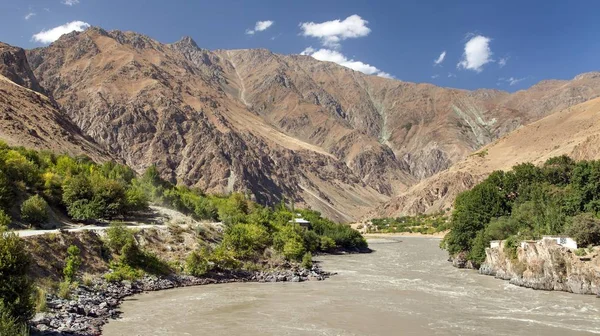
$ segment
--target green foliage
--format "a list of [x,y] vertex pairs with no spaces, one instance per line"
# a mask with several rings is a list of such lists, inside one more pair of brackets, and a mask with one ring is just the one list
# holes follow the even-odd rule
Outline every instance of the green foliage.
[[519,246],[519,241],[517,237],[515,236],[511,236],[504,241],[504,246],[505,252],[510,259],[513,260],[517,260],[517,249]]
[[583,213],[574,217],[571,224],[565,232],[574,239],[580,246],[596,245],[600,245],[600,220],[593,215],[588,213]]
[[65,266],[63,270],[64,278],[65,276],[65,281],[71,283],[74,279],[74,278],[80,267],[82,262],[80,255],[80,249],[74,245],[70,245],[67,250],[67,257]]
[[230,226],[225,232],[221,246],[226,249],[233,252],[234,256],[237,258],[244,259],[251,258],[261,254],[270,243],[270,236],[265,227],[257,224],[249,224],[241,223]]
[[122,249],[127,242],[133,239],[133,232],[129,229],[121,222],[111,222],[110,227],[106,230],[107,236],[107,240],[106,244],[112,251],[116,253],[122,250]]
[[283,253],[286,258],[290,260],[300,261],[306,252],[306,248],[301,241],[294,239],[286,241],[283,247]]
[[319,249],[322,251],[327,252],[332,250],[335,249],[336,245],[335,241],[331,238],[326,236],[321,236],[320,240],[320,244]]
[[187,273],[194,276],[199,277],[207,274],[211,269],[211,265],[209,261],[210,254],[207,248],[203,248],[196,251],[191,252],[188,258],[187,256],[185,269]]
[[19,321],[26,321],[33,313],[33,303],[31,299],[33,288],[32,283],[27,275],[30,263],[30,259],[24,248],[22,240],[15,233],[2,232],[0,235],[0,306],[2,306],[2,312]]
[[48,218],[48,204],[43,198],[38,195],[32,196],[22,203],[21,208],[21,216],[22,220],[26,222],[31,224],[38,225],[47,222]]
[[6,214],[4,210],[0,209],[0,232],[1,232],[7,229],[11,222],[11,220],[10,216]]
[[119,263],[111,263],[111,272],[104,275],[105,280],[112,282],[117,282],[125,280],[133,281],[141,278],[144,274],[143,270],[125,264]]
[[69,281],[64,280],[59,283],[57,294],[60,298],[66,299],[70,299],[71,295],[71,292],[73,288],[73,283]]
[[6,308],[2,306],[0,301],[0,335],[21,336],[26,336],[30,335],[28,326],[26,322],[14,317]]
[[417,232],[425,233],[426,234],[444,231],[448,229],[448,217],[442,212],[430,215],[422,214],[414,216],[403,216],[395,218],[376,218],[371,220],[372,226],[370,232],[388,233]]
[[47,310],[47,306],[46,291],[43,289],[39,287],[35,287],[33,291],[33,300],[35,308],[35,312],[44,312]]
[[304,254],[302,258],[301,266],[306,269],[311,269],[313,265],[312,254],[309,252],[308,252]]
[[586,161],[576,162],[564,155],[547,160],[540,168],[528,163],[518,165],[508,172],[495,172],[471,190],[460,194],[455,201],[455,209],[452,214],[451,231],[444,239],[443,245],[452,254],[466,251],[470,260],[481,261],[484,256],[484,250],[489,241],[495,239],[510,239],[509,244],[516,246],[517,239],[537,239],[544,235],[569,234],[581,245],[600,244],[600,226],[596,217],[600,212],[600,161]]

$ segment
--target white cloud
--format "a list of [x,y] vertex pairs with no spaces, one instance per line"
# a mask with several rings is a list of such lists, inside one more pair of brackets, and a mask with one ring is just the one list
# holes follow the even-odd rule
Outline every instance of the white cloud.
[[457,64],[457,68],[461,68],[475,71],[480,73],[483,69],[483,66],[488,63],[493,61],[491,58],[492,54],[491,50],[489,46],[491,39],[484,36],[478,35],[471,38],[465,45],[464,53],[461,61]]
[[31,12],[27,14],[24,18],[26,20],[28,20],[37,14],[33,12]]
[[63,0],[61,3],[68,6],[71,6],[79,4],[80,1],[78,0]]
[[446,55],[446,51],[443,51],[435,61],[434,59],[434,65],[440,65],[444,60]]
[[90,27],[88,23],[80,21],[73,21],[62,25],[48,30],[44,30],[32,36],[32,40],[36,42],[47,44],[55,41],[65,34],[75,31],[82,31]]
[[506,57],[500,58],[498,62],[499,67],[501,68],[505,66],[510,57],[508,56]]
[[524,80],[528,78],[527,77],[521,78],[510,77],[508,78],[499,78],[499,81],[508,83],[511,86],[515,85]]
[[434,79],[438,78],[439,76],[439,74],[434,74],[436,75],[432,75],[431,78]]
[[335,48],[340,48],[340,41],[350,38],[355,38],[367,36],[371,31],[371,29],[367,27],[368,21],[364,20],[358,15],[352,15],[343,20],[338,20],[340,19],[320,23],[308,22],[300,23],[300,27],[302,31],[302,36],[314,37],[319,38],[324,46]]
[[391,74],[384,72],[376,67],[362,62],[351,59],[349,59],[344,55],[338,51],[329,49],[321,49],[317,50],[311,47],[304,50],[300,55],[307,55],[311,56],[316,59],[322,61],[326,61],[333,62],[348,68],[370,75],[376,75],[380,77],[389,78],[394,78]]
[[456,74],[449,72],[447,77],[450,78],[455,78],[457,77]]
[[275,22],[270,20],[265,20],[267,21],[260,21],[256,22],[254,29],[247,29],[245,33],[249,35],[252,35],[258,32],[264,31],[272,26]]

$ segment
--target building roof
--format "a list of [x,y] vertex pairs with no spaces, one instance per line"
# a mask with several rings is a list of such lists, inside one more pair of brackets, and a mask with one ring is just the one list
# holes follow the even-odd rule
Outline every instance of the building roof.
[[292,222],[300,224],[310,224],[310,222],[302,218],[295,218],[289,222]]

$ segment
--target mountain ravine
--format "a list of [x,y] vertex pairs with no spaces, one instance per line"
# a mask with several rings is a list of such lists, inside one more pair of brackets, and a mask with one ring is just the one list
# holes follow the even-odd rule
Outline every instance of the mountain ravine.
[[511,94],[497,90],[467,91],[368,76],[333,63],[318,61],[308,56],[276,54],[266,50],[204,50],[188,37],[172,44],[163,44],[137,33],[90,28],[84,32],[67,34],[47,47],[27,51],[25,56],[34,75],[10,79],[19,85],[46,93],[59,112],[101,148],[140,172],[155,163],[165,178],[213,193],[244,192],[262,203],[273,204],[283,200],[311,207],[338,221],[352,221],[424,179],[448,168],[475,150],[524,125],[600,95],[599,76],[581,75],[570,81],[544,81],[527,90]]

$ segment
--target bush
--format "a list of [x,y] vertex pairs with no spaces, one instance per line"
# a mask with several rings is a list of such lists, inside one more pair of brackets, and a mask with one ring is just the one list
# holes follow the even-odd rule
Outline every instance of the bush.
[[312,254],[309,252],[306,252],[302,258],[302,261],[301,266],[306,269],[311,269],[313,265]]
[[111,263],[110,269],[113,271],[104,275],[105,280],[111,282],[117,282],[125,280],[133,281],[141,278],[144,274],[142,270],[134,268],[134,267],[120,263]]
[[107,230],[107,244],[110,249],[115,253],[119,253],[122,249],[125,244],[131,239],[133,239],[133,232],[129,229],[121,222],[111,222],[110,226]]
[[210,256],[209,261],[213,263],[215,268],[225,271],[226,270],[235,270],[239,268],[241,264],[235,257],[233,252],[223,248],[222,246],[216,248]]
[[0,209],[0,232],[5,230],[7,229],[11,222],[11,220],[10,216],[6,214],[4,210]]
[[186,272],[193,276],[199,277],[205,275],[210,271],[209,254],[207,249],[204,248],[197,251],[193,251],[186,259],[186,264],[185,268]]
[[47,310],[47,306],[46,291],[43,289],[39,287],[35,287],[35,288],[33,292],[33,299],[35,307],[35,312],[44,312]]
[[511,236],[505,240],[504,243],[504,249],[506,254],[510,259],[514,261],[518,259],[517,249],[519,246],[519,241],[516,236]]
[[70,299],[70,296],[72,288],[72,283],[68,281],[65,280],[65,281],[60,282],[57,295],[61,298],[64,299]]
[[0,335],[21,336],[26,336],[30,335],[28,326],[25,322],[14,317],[3,307],[0,302]]
[[326,252],[333,250],[336,246],[335,241],[331,238],[326,236],[322,236],[320,239],[320,250]]
[[261,254],[270,242],[270,236],[267,230],[263,226],[255,224],[235,224],[227,229],[223,238],[222,245],[224,248],[233,252],[235,257],[242,258],[251,258]]
[[300,261],[306,252],[306,250],[302,242],[298,240],[294,239],[293,239],[286,242],[283,248],[283,253],[286,258],[290,260],[299,261]]
[[0,300],[3,304],[3,312],[20,321],[25,321],[31,317],[33,313],[33,303],[31,299],[32,295],[33,287],[28,275],[30,260],[29,256],[26,252],[22,241],[15,233],[2,233],[0,236]]
[[133,212],[144,211],[148,209],[148,204],[149,200],[145,193],[141,189],[137,188],[129,188],[126,192],[126,208],[128,212]]
[[577,216],[572,219],[572,223],[567,229],[566,233],[574,239],[581,246],[596,245],[600,245],[600,219],[599,219],[588,213],[584,213]]
[[47,222],[48,218],[48,204],[42,197],[38,195],[34,195],[24,201],[21,207],[21,217],[25,222],[36,225],[41,224]]
[[73,281],[75,276],[78,271],[81,264],[80,249],[74,245],[70,245],[67,250],[67,256],[65,268],[63,269],[63,273],[65,278],[65,282],[69,282],[69,283]]

